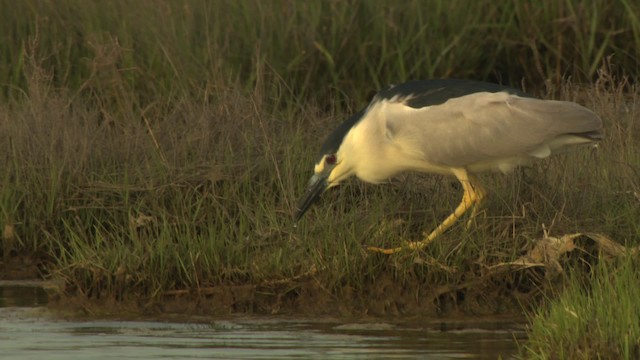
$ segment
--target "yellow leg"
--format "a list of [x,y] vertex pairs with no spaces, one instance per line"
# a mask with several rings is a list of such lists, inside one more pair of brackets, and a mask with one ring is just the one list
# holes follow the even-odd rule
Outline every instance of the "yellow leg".
[[475,224],[475,219],[479,212],[479,208],[482,206],[482,202],[486,195],[485,190],[481,187],[479,185],[476,179],[472,178],[471,180],[473,189],[475,190],[478,200],[472,205],[471,212],[469,218],[466,223],[465,228],[468,231],[471,227],[471,226]]
[[410,242],[401,247],[391,248],[381,248],[369,246],[366,250],[387,254],[391,254],[406,249],[422,249],[453,225],[465,212],[472,208],[472,215],[475,215],[477,207],[486,196],[486,192],[475,179],[470,176],[465,169],[455,169],[454,174],[461,183],[463,187],[463,196],[461,201],[452,214],[451,214],[435,229],[425,237],[422,241]]

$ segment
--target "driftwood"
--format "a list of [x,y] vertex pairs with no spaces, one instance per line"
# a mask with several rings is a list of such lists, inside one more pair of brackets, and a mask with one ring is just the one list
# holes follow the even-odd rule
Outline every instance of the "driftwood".
[[621,256],[627,253],[636,254],[640,251],[639,247],[628,248],[610,239],[603,234],[593,233],[577,233],[564,235],[560,237],[554,237],[550,236],[545,232],[544,237],[535,244],[535,245],[528,253],[513,261],[500,263],[490,266],[489,269],[511,268],[520,269],[536,267],[544,267],[549,273],[554,274],[561,273],[563,270],[560,261],[562,257],[574,251],[589,252],[586,248],[588,245],[595,246],[598,251],[599,257],[608,258],[612,258]]
[[[596,256],[600,259],[609,259],[618,257],[628,254],[636,254],[640,252],[640,247],[628,248],[599,233],[579,233],[569,234],[558,237],[549,236],[545,230],[543,238],[537,241],[533,247],[524,255],[515,260],[486,266],[482,264],[484,268],[480,276],[471,278],[461,283],[444,285],[437,287],[432,295],[434,299],[451,292],[458,291],[480,286],[486,283],[488,278],[493,278],[507,273],[521,271],[533,268],[543,268],[547,278],[552,278],[564,272],[562,265],[563,258],[574,252]],[[430,265],[438,265],[436,259],[429,259],[432,261],[422,261]],[[448,272],[457,272],[456,268]]]

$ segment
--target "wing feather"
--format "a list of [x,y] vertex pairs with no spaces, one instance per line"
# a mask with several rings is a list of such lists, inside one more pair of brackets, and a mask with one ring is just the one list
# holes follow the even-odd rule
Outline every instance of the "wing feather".
[[481,92],[449,99],[442,104],[415,108],[398,101],[387,101],[383,109],[388,141],[405,153],[414,156],[421,156],[423,160],[433,164],[447,166],[468,166],[522,156],[547,157],[551,150],[548,145],[561,136],[570,135],[589,137],[597,137],[602,124],[598,116],[586,108],[571,102],[544,100],[523,97],[503,92],[492,93]]

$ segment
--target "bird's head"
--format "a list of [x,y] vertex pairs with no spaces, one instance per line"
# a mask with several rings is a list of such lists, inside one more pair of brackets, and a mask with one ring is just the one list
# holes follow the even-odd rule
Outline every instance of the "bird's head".
[[363,112],[359,112],[345,121],[328,136],[323,145],[314,167],[314,173],[307,185],[306,191],[297,204],[297,209],[293,219],[297,222],[326,189],[337,185],[343,180],[354,174],[354,170],[348,155],[350,151],[344,141],[347,135],[357,122],[362,118]]

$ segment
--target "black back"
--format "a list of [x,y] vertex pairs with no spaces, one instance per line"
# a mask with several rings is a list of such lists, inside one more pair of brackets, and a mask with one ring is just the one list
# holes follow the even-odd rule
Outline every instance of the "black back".
[[[440,79],[436,80],[416,80],[397,85],[391,85],[383,89],[375,95],[370,104],[383,100],[390,100],[395,97],[409,106],[415,108],[437,105],[444,103],[450,99],[464,96],[479,92],[505,92],[523,97],[531,97],[531,96],[519,90],[513,88],[492,83],[471,80],[457,79]],[[336,153],[345,136],[348,132],[357,122],[361,120],[366,111],[365,108],[347,119],[334,130],[326,139],[320,150],[318,161],[321,161],[323,155]]]
[[452,98],[456,98],[479,92],[505,92],[523,97],[531,97],[531,96],[519,90],[513,88],[492,83],[471,80],[457,79],[440,79],[438,80],[420,80],[410,81],[402,84],[389,86],[379,92],[376,96],[373,101],[376,101],[376,98],[389,100],[397,96],[410,107],[417,108],[441,104]]

